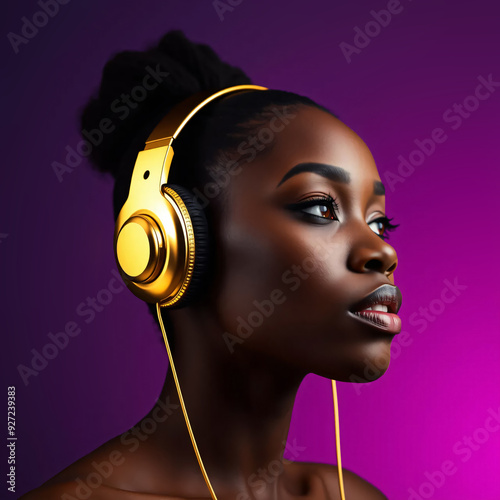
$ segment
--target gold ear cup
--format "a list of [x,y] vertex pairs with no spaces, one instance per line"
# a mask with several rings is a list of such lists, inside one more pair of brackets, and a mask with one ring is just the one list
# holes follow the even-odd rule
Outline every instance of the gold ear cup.
[[131,218],[125,223],[117,237],[116,248],[117,260],[122,270],[130,280],[136,283],[145,283],[156,278],[164,264],[165,258],[165,244],[160,229],[154,220],[150,217],[146,215],[138,215]]
[[185,220],[182,208],[178,206],[172,194],[164,192],[162,196],[148,198],[149,207],[138,212],[127,214],[126,210],[119,215],[115,239],[115,257],[126,286],[137,296],[148,303],[159,303],[163,306],[175,303],[183,295],[191,276],[190,262],[192,258],[190,250],[192,235],[190,220]]

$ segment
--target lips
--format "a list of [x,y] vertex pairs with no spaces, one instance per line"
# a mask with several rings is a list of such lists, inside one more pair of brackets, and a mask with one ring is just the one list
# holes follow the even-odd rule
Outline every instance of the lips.
[[352,312],[360,312],[366,310],[377,310],[382,311],[381,306],[386,306],[387,308],[386,312],[397,314],[401,306],[402,300],[402,294],[398,287],[388,284],[384,284],[375,290],[356,304],[349,310]]
[[365,297],[359,302],[350,308],[349,314],[358,320],[376,327],[387,332],[396,334],[401,331],[401,320],[397,315],[402,303],[402,297],[401,292],[398,287],[388,284],[384,284]]

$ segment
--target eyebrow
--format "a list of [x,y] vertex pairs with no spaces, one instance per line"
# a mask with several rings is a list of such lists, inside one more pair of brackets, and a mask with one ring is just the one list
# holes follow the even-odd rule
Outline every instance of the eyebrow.
[[[327,164],[312,162],[304,162],[306,163],[301,163],[295,166],[286,173],[276,187],[276,188],[290,178],[303,172],[312,172],[331,180],[337,182],[348,184],[350,183],[350,176],[349,172],[342,168],[337,166]],[[377,195],[385,195],[385,186],[381,181],[375,180],[373,184],[374,194]]]
[[374,194],[377,195],[385,195],[385,187],[383,183],[381,181],[375,180],[374,183]]
[[312,172],[334,181],[346,184],[350,184],[350,174],[344,169],[340,167],[321,163],[309,162],[305,163],[301,163],[295,166],[286,173],[276,187],[276,188],[290,178],[303,172]]

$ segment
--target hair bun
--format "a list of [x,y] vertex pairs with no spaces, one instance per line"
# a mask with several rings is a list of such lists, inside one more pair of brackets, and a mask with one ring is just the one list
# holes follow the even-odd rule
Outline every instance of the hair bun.
[[157,44],[142,51],[125,51],[117,53],[105,64],[97,96],[90,99],[83,109],[80,120],[82,132],[98,129],[102,131],[102,140],[97,144],[92,146],[90,161],[100,172],[109,172],[116,178],[119,173],[122,159],[128,149],[135,147],[140,150],[145,139],[156,123],[176,104],[193,94],[202,90],[215,90],[235,85],[252,83],[250,79],[241,69],[221,61],[217,54],[208,45],[195,43],[187,39],[182,30],[171,30],[165,34]]

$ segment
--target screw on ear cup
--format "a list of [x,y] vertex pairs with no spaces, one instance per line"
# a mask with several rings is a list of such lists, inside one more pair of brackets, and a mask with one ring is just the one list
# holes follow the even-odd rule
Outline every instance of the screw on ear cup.
[[194,235],[195,245],[195,257],[193,270],[190,282],[181,298],[171,305],[162,307],[173,309],[184,307],[193,303],[199,298],[206,284],[205,278],[207,277],[210,263],[210,241],[208,224],[205,212],[191,191],[185,187],[173,184],[167,184],[167,187],[173,190],[181,197],[190,217]]

